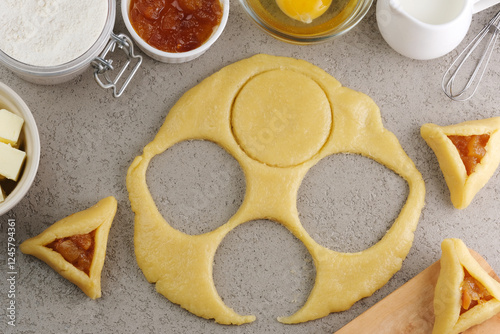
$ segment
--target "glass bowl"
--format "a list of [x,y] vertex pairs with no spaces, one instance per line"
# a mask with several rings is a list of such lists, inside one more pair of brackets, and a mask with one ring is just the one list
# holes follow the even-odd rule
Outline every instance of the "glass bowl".
[[252,20],[261,28],[273,37],[283,41],[295,44],[311,44],[323,42],[339,36],[350,30],[360,22],[372,5],[373,0],[333,0],[328,10],[322,15],[314,20],[310,23],[305,23],[291,18],[282,12],[275,0],[239,0],[245,10]]

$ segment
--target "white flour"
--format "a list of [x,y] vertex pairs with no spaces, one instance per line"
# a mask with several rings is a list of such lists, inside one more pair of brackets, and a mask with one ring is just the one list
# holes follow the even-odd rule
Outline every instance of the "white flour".
[[76,58],[86,52],[95,42],[104,28],[108,11],[108,0],[0,0],[0,49],[8,55],[17,60],[31,65],[44,66],[53,66],[63,64]]

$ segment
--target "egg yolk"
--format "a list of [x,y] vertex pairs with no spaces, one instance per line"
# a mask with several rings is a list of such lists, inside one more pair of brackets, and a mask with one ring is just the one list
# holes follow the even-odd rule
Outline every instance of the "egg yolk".
[[305,23],[311,23],[315,19],[324,14],[331,4],[332,0],[276,0],[277,4],[282,11],[288,16],[296,20],[301,21]]

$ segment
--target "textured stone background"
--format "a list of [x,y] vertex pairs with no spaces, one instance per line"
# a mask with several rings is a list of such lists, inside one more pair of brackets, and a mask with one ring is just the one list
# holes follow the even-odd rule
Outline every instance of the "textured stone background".
[[[18,92],[30,107],[38,124],[42,146],[40,166],[36,180],[27,197],[14,209],[0,218],[0,307],[6,309],[6,223],[8,218],[16,218],[18,242],[34,236],[59,219],[90,206],[103,197],[114,194],[120,205],[110,233],[107,256],[102,275],[102,298],[95,301],[89,299],[78,289],[36,258],[17,253],[17,327],[9,328],[3,315],[0,321],[0,332],[27,333],[333,333],[440,258],[440,242],[446,237],[458,237],[485,257],[496,271],[500,273],[500,231],[497,227],[500,180],[498,171],[468,208],[462,211],[452,208],[447,188],[434,155],[419,135],[420,126],[428,121],[444,125],[500,115],[498,94],[500,56],[496,52],[478,94],[470,102],[458,103],[450,100],[440,91],[441,76],[457,52],[432,61],[413,61],[397,54],[384,42],[377,28],[374,7],[355,29],[334,41],[312,46],[296,46],[277,41],[252,24],[237,1],[231,0],[230,17],[225,31],[213,47],[199,59],[180,65],[163,64],[146,57],[142,68],[123,97],[116,99],[97,86],[90,71],[62,86],[39,86],[23,81],[4,68],[0,68],[0,80]],[[292,314],[303,305],[312,287],[315,271],[311,257],[303,246],[281,225],[268,221],[252,221],[238,227],[225,238],[216,255],[214,266],[215,284],[224,301],[239,313],[257,315],[257,322],[242,326],[222,326],[190,314],[155,292],[154,286],[147,283],[135,260],[133,246],[133,218],[125,185],[126,171],[132,160],[155,135],[169,110],[183,93],[220,68],[258,53],[264,53],[301,58],[321,67],[346,86],[368,94],[380,107],[384,125],[395,134],[424,177],[426,184],[426,202],[416,234],[415,242],[401,270],[381,289],[372,296],[356,303],[350,310],[301,325],[286,326],[277,322],[275,317]],[[356,252],[372,245],[385,233],[405,201],[408,189],[405,182],[385,167],[363,157],[348,155],[335,155],[320,161],[307,175],[300,189],[297,203],[304,226],[317,241],[334,250]],[[182,142],[153,161],[147,176],[151,189],[164,215],[174,227],[191,234],[203,233],[223,224],[236,211],[244,196],[245,182],[243,174],[235,160],[222,149],[209,142]],[[474,16],[468,41],[496,11],[491,9]],[[126,32],[119,11],[114,32]]]

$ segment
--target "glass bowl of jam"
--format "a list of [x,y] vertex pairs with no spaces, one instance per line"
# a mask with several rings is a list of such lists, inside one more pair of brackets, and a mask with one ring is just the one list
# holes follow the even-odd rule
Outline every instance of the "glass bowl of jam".
[[229,0],[123,0],[121,4],[122,15],[127,29],[136,43],[147,55],[156,60],[167,63],[183,63],[194,59],[200,56],[218,39],[225,27],[229,13]]
[[280,40],[294,44],[313,44],[326,41],[342,35],[357,25],[364,17],[372,5],[373,0],[312,0],[308,1],[294,0],[239,0],[241,4],[253,22],[270,35]]

